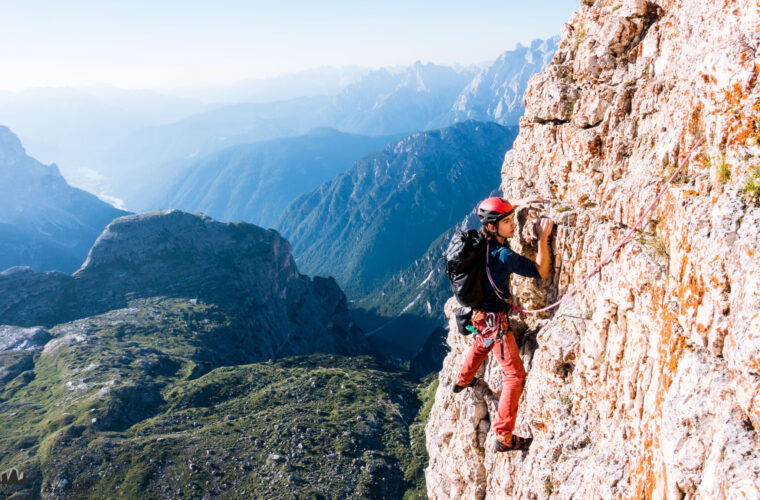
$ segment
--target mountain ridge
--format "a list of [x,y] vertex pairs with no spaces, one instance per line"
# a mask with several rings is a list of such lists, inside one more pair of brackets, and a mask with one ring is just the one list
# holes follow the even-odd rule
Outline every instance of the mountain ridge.
[[[28,268],[12,268],[0,274],[0,323],[21,326],[51,326],[127,307],[134,300],[155,297],[171,297],[213,304],[232,317],[239,331],[231,336],[238,341],[243,359],[255,360],[306,352],[315,338],[323,338],[322,347],[332,346],[335,352],[348,354],[362,351],[363,340],[348,316],[345,296],[332,279],[308,277],[300,274],[290,253],[289,243],[274,231],[243,223],[223,224],[205,216],[190,214],[174,210],[122,217],[112,222],[96,241],[81,268],[74,275],[52,272],[39,275]],[[278,332],[279,340],[268,335],[257,339],[248,338],[244,332]],[[313,327],[308,319],[320,319]]]
[[310,193],[294,200],[284,213],[277,226],[291,241],[296,259],[307,273],[333,276],[351,298],[360,297],[417,258],[439,234],[460,219],[498,180],[498,175],[487,167],[500,163],[514,136],[514,131],[493,123],[465,122],[445,129],[414,134],[356,162],[350,170],[325,183]]
[[185,165],[158,205],[185,210],[203,212],[219,220],[242,220],[262,226],[272,227],[287,204],[298,196],[313,189],[323,182],[348,169],[353,161],[401,138],[397,136],[372,137],[344,133],[330,127],[318,127],[301,136],[232,146]]
[[68,185],[55,164],[45,165],[29,156],[17,136],[6,127],[0,125],[0,230],[5,235],[0,244],[4,251],[0,254],[0,269],[18,265],[29,265],[44,269],[58,269],[71,272],[80,265],[96,237],[112,219],[128,213],[111,206],[91,194]]

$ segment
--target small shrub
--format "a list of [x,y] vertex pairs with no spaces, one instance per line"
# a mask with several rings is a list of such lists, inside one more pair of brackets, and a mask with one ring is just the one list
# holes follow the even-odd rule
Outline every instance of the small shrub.
[[653,234],[651,235],[644,235],[639,238],[638,241],[645,249],[651,258],[667,263],[669,256],[664,240],[658,234]]
[[573,44],[573,50],[576,51],[582,42],[585,40],[586,36],[586,32],[584,28],[582,28],[576,32]]
[[714,172],[714,176],[719,185],[726,184],[730,178],[730,171],[727,164],[725,154],[721,154],[721,156],[715,159],[708,157],[705,160],[705,166],[712,170]]
[[[679,173],[673,180],[673,184],[684,184],[688,182],[688,177],[685,167]],[[673,175],[677,169],[677,164],[671,164],[667,169],[666,174],[664,180],[667,182]]]
[[750,173],[742,189],[742,193],[745,198],[750,201],[757,204],[760,203],[760,164],[757,164]]
[[561,394],[558,397],[559,402],[564,405],[568,407],[572,407],[572,402],[570,398],[567,395]]
[[545,491],[548,497],[549,496],[553,493],[554,486],[553,483],[550,479],[546,479],[545,484]]

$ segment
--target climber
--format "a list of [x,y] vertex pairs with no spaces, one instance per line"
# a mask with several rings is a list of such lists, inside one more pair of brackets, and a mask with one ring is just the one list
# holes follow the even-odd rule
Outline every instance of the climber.
[[548,240],[554,223],[548,218],[541,218],[538,227],[539,244],[535,262],[509,249],[507,239],[515,235],[514,209],[518,205],[544,201],[539,198],[529,198],[517,201],[514,206],[505,200],[497,197],[484,199],[478,206],[478,215],[482,225],[481,233],[488,243],[486,271],[488,276],[483,285],[484,298],[480,306],[473,310],[471,321],[477,332],[475,343],[468,353],[457,380],[453,387],[453,392],[457,393],[467,387],[472,387],[477,383],[476,373],[495,345],[499,342],[501,355],[497,357],[502,369],[502,389],[499,401],[497,417],[493,427],[497,438],[496,452],[527,450],[533,438],[525,438],[513,434],[516,420],[518,404],[524,386],[525,372],[514,336],[510,328],[507,315],[509,278],[511,273],[532,278],[548,278],[551,268]]

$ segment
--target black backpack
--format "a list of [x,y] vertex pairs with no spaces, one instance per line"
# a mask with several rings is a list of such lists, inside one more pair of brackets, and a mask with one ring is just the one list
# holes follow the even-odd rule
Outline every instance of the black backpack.
[[454,234],[443,256],[446,263],[446,273],[451,283],[452,291],[461,305],[472,308],[476,308],[484,301],[483,285],[486,278],[485,274],[486,256],[486,242],[479,231],[473,229],[468,231],[461,231]]

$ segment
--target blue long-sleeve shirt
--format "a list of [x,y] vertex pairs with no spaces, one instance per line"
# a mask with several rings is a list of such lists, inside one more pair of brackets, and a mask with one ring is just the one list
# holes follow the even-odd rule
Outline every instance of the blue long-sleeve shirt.
[[[532,278],[539,278],[541,277],[534,262],[527,258],[518,254],[506,246],[495,246],[491,245],[490,251],[489,268],[494,282],[504,296],[508,296],[510,274],[515,273],[522,276]],[[485,277],[483,285],[485,298],[481,308],[488,311],[501,311],[507,309],[507,304],[498,299],[487,277]]]

